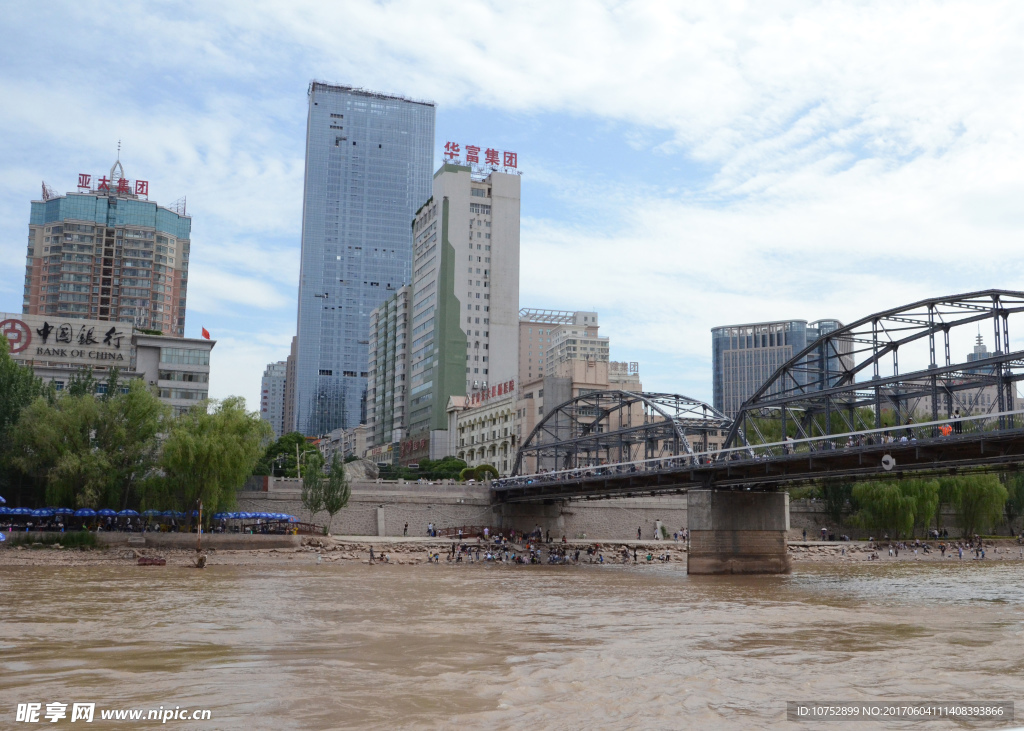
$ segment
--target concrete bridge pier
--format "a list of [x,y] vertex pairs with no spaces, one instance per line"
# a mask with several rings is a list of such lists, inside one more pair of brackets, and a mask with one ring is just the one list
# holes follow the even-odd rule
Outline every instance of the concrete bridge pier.
[[703,489],[688,491],[688,512],[689,546],[687,562],[688,573],[699,575],[730,574],[778,574],[791,572],[791,563],[787,546],[787,532],[789,528],[789,494],[785,492],[732,491]]

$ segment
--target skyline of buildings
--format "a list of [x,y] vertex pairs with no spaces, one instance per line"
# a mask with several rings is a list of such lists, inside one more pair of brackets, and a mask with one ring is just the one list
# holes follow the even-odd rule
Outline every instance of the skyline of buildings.
[[434,104],[345,86],[311,82],[309,87],[297,317],[292,420],[288,427],[309,434],[325,434],[337,428],[352,428],[365,421],[364,400],[368,374],[368,330],[371,311],[409,281],[412,259],[408,228],[415,212],[429,196],[433,157],[435,110]]

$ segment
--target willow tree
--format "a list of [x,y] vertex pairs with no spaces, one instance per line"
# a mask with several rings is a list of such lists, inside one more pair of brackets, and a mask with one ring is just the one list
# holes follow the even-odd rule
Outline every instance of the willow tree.
[[963,537],[968,537],[985,532],[999,521],[1009,494],[994,474],[974,474],[953,478],[952,505]]
[[263,452],[263,446],[272,433],[270,425],[259,417],[259,413],[246,411],[244,398],[231,397],[221,401],[205,402],[178,416],[173,422],[163,447],[160,464],[164,472],[162,503],[182,509],[189,508],[201,499],[205,510],[211,513],[234,505],[236,491],[241,488]]
[[143,497],[139,486],[155,471],[159,447],[158,436],[170,411],[140,380],[133,380],[125,390],[118,388],[100,398],[84,391],[75,395],[67,393],[51,401],[40,397],[23,412],[12,435],[12,460],[23,471],[33,476],[37,484],[43,486],[42,501],[54,505],[123,508],[140,504]]
[[854,517],[856,523],[866,529],[877,531],[879,536],[886,535],[894,539],[902,535],[909,534],[914,525],[914,517],[915,501],[913,497],[904,494],[896,482],[860,482],[853,487],[852,495],[860,507],[859,511]]
[[939,507],[939,493],[940,489],[938,480],[910,479],[904,479],[899,482],[900,491],[907,497],[913,500],[913,509],[914,513],[913,526],[911,537],[915,536],[919,528],[924,536]]

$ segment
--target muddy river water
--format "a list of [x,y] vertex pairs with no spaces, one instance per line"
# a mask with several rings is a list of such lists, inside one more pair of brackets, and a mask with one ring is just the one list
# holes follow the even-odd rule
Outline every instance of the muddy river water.
[[[318,565],[308,556],[275,566],[212,566],[202,571],[181,568],[17,566],[0,569],[0,728],[32,728],[14,720],[18,702],[95,702],[98,708],[209,708],[211,721],[167,721],[164,728],[325,729],[334,728],[615,729],[799,727],[786,720],[786,700],[1016,700],[1018,723],[1024,724],[1024,563],[805,565],[788,577],[688,577],[683,566],[569,567]],[[152,728],[158,723],[96,721],[91,728]],[[881,724],[876,727],[950,728],[948,723]],[[830,723],[816,728],[863,729],[865,724]],[[78,727],[64,719],[48,728]]]

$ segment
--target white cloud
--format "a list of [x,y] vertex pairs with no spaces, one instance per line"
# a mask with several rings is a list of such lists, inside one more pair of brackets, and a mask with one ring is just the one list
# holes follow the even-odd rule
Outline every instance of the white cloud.
[[[73,174],[112,156],[115,139],[124,139],[129,177],[148,175],[161,203],[187,193],[195,225],[189,310],[227,318],[240,309],[267,314],[228,324],[240,343],[269,324],[293,324],[301,205],[305,82],[316,77],[437,100],[444,109],[484,108],[491,114],[562,114],[593,123],[623,123],[624,143],[672,166],[699,166],[708,175],[676,184],[660,180],[624,185],[612,169],[598,181],[591,168],[570,169],[564,160],[547,159],[523,183],[560,191],[566,214],[526,212],[523,228],[523,305],[598,308],[616,350],[651,352],[679,365],[681,383],[707,367],[711,325],[783,317],[853,319],[872,310],[928,295],[993,286],[1020,287],[1024,143],[1019,122],[1024,116],[1024,6],[1010,2],[819,2],[670,4],[649,2],[475,2],[435,0],[272,3],[264,2],[136,5],[106,16],[81,5],[21,7],[7,14],[2,40],[0,133],[9,144],[0,163],[0,251],[8,262],[21,262],[27,191],[33,195],[40,179],[74,181]],[[254,372],[287,353],[290,331],[275,338],[278,348],[217,345],[226,365],[214,383],[255,393]],[[0,280],[0,295],[16,310],[20,274]],[[46,25],[51,42],[44,52],[33,30]],[[97,49],[117,49],[97,74]]]

